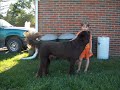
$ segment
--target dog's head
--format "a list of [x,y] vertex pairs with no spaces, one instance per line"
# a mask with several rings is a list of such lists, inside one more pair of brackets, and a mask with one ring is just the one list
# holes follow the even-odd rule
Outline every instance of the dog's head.
[[85,44],[89,43],[90,37],[90,31],[83,31],[77,34],[77,38],[78,40],[83,42]]

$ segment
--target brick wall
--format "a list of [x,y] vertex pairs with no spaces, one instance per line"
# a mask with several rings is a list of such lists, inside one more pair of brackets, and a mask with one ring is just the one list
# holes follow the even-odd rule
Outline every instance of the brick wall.
[[93,35],[93,50],[96,55],[97,41],[97,37],[100,36],[106,36],[110,37],[110,56],[120,56],[120,0],[40,0],[39,3],[39,12],[38,10],[39,16],[39,32],[41,32],[41,34],[52,33],[59,34],[68,32],[73,33],[77,33],[80,29],[80,23],[84,20],[85,20],[89,21],[91,29],[91,31]]

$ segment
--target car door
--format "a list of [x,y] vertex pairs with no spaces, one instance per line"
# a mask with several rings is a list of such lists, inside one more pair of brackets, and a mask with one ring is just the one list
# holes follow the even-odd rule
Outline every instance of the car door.
[[5,32],[4,27],[0,27],[0,47],[4,47],[5,45],[5,40],[6,30]]

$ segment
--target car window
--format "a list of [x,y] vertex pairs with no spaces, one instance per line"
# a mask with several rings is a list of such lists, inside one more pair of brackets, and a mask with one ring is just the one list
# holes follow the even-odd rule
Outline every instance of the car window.
[[2,19],[0,19],[0,27],[12,27],[12,25],[6,21]]

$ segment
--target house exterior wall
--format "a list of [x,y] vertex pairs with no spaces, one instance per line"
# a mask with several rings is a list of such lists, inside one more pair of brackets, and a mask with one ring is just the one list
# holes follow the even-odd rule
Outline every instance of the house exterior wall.
[[38,4],[38,24],[39,32],[42,34],[53,33],[58,35],[64,33],[68,32],[73,33],[78,33],[76,32],[80,31],[80,23],[84,21],[88,21],[90,24],[91,30],[93,37],[93,51],[95,55],[97,51],[97,37],[101,36],[105,36],[110,37],[110,56],[120,56],[120,0],[40,0]]

